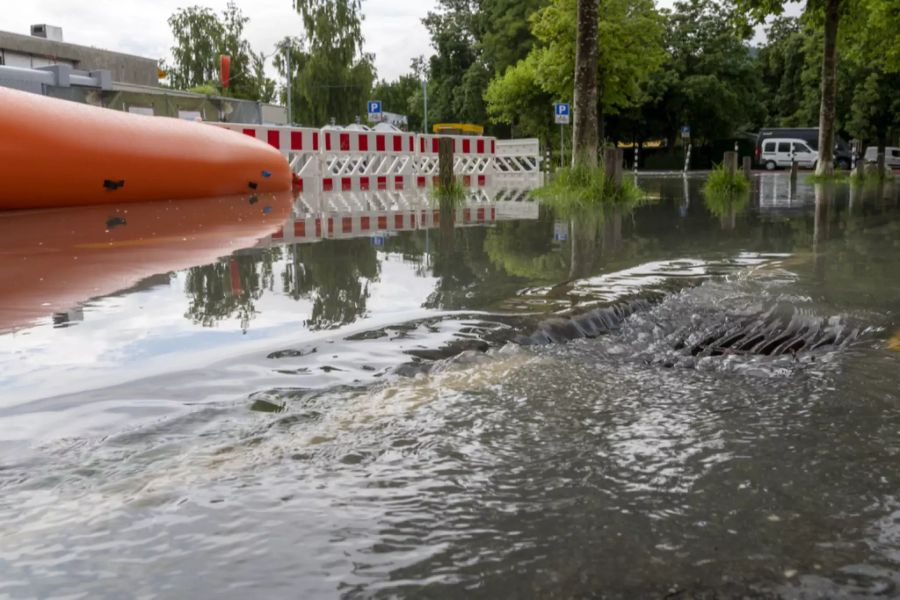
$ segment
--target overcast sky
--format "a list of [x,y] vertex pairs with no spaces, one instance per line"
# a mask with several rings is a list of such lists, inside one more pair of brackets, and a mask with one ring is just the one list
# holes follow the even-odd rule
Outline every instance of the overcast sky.
[[[226,6],[227,0],[45,0],[4,0],[0,29],[29,35],[31,24],[44,23],[63,27],[64,41],[157,58],[170,56],[169,49],[173,42],[167,19],[179,7],[193,5],[208,6],[220,12]],[[366,51],[375,53],[375,62],[379,77],[391,79],[407,72],[412,57],[431,54],[428,33],[420,21],[436,4],[435,0],[364,0],[363,5],[365,42]],[[250,20],[244,33],[254,50],[268,55],[273,51],[275,43],[286,35],[302,35],[302,25],[299,15],[293,11],[291,0],[237,0],[237,4]]]
[[[44,23],[62,27],[65,41],[156,58],[169,58],[173,39],[166,20],[179,7],[197,4],[222,11],[228,0],[4,0],[0,28],[17,33],[30,34],[30,24]],[[420,21],[436,4],[436,0],[364,0],[363,4],[366,50],[375,54],[375,64],[380,78],[392,79],[407,72],[412,58],[432,54],[428,33]],[[250,21],[246,27],[246,36],[254,50],[268,55],[273,51],[275,43],[287,35],[302,35],[300,16],[293,11],[291,0],[235,0]],[[658,5],[671,6],[675,0],[658,0]],[[270,66],[270,76],[275,74]]]

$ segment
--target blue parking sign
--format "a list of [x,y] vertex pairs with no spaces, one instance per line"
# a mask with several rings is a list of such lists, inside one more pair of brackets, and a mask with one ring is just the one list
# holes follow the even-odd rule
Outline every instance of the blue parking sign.
[[381,101],[368,101],[368,114],[372,115],[381,114],[382,112],[382,105]]
[[571,111],[570,104],[566,103],[556,103],[554,106],[554,110],[555,122],[558,124],[569,124],[570,122]]

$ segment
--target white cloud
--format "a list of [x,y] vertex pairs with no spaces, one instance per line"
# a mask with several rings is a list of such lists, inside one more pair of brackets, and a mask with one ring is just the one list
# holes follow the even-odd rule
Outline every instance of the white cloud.
[[[31,24],[44,23],[63,27],[64,41],[155,58],[169,57],[172,38],[166,19],[179,8],[194,4],[209,7],[219,11],[225,8],[228,0],[93,0],[89,2],[76,2],[69,0],[33,0],[15,3],[6,0],[2,27],[7,31],[29,34]],[[420,55],[430,55],[429,37],[420,19],[437,4],[434,0],[368,0],[363,4],[365,49],[375,54],[379,77],[392,79],[408,71],[411,59]],[[302,35],[302,24],[299,16],[293,11],[291,0],[236,0],[243,13],[251,19],[245,30],[247,38],[255,50],[270,55],[276,42],[287,35]]]

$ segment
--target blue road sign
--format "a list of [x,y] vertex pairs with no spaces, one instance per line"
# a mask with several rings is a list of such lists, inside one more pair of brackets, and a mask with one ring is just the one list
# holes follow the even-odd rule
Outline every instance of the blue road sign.
[[381,114],[382,112],[382,105],[381,101],[368,101],[368,114],[372,115]]
[[558,124],[569,124],[570,120],[571,112],[570,104],[566,103],[554,103],[554,110],[555,122]]

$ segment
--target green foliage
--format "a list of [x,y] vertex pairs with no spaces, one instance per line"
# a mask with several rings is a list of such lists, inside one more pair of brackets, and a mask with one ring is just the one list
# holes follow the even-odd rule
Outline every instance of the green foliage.
[[548,0],[438,0],[438,10],[429,13],[423,21],[431,36],[432,44],[436,51],[429,61],[429,122],[459,122],[486,123],[487,117],[484,95],[491,78],[526,55],[534,41],[528,25],[528,16],[546,4]]
[[290,57],[293,111],[294,120],[303,124],[320,127],[329,123],[332,118],[339,124],[346,124],[363,117],[375,76],[372,56],[362,52],[361,7],[360,0],[296,0],[294,4],[303,19],[305,37],[303,41],[290,37],[279,44],[276,59],[276,69],[286,77],[287,58]]
[[[554,0],[531,17],[532,32],[537,41],[529,54],[492,81],[485,95],[494,122],[507,123],[530,135],[547,135],[548,107],[552,100],[571,101],[574,88],[574,67],[577,0]],[[613,114],[639,103],[646,97],[642,85],[661,65],[665,56],[662,43],[663,19],[651,0],[603,0],[599,6],[598,53],[599,64],[598,72],[600,114]]]
[[703,193],[707,207],[718,216],[723,216],[731,212],[743,209],[749,199],[750,186],[749,182],[742,172],[738,171],[730,173],[721,165],[716,165],[703,186]]
[[[237,98],[267,102],[273,100],[275,83],[265,76],[263,55],[255,53],[243,36],[243,29],[249,19],[243,15],[235,3],[230,1],[220,17],[207,7],[193,6],[177,10],[168,21],[176,42],[172,49],[174,64],[168,68],[171,85],[175,89],[213,88],[213,92],[203,92],[229,95]],[[223,90],[218,87],[219,62],[222,54],[231,56],[229,89]]]
[[576,166],[559,169],[550,183],[532,193],[534,197],[554,208],[558,215],[566,217],[573,212],[605,205],[612,205],[631,208],[638,205],[645,197],[644,192],[630,179],[624,177],[618,189],[613,182],[605,176],[603,166],[592,168],[576,165]]
[[450,208],[460,206],[465,203],[467,196],[467,190],[457,178],[455,178],[448,186],[438,185],[433,188],[431,194],[432,201],[436,202],[443,208]]
[[397,80],[389,82],[384,80],[378,82],[374,87],[371,93],[372,98],[380,100],[385,111],[408,115],[408,130],[413,131],[420,131],[422,126],[421,85],[421,79],[414,74],[401,75]]

